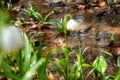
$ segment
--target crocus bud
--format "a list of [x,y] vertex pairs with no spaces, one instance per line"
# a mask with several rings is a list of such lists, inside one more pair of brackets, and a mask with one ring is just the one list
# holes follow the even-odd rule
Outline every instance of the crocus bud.
[[67,23],[67,27],[66,25],[67,29],[68,30],[69,30],[73,31],[78,29],[78,22],[74,21],[76,20],[70,19]]
[[22,33],[16,26],[12,25],[13,26],[6,27],[2,29],[1,34],[2,32],[1,37],[1,42],[0,40],[1,44],[1,48],[3,51],[10,52],[16,51],[22,48],[24,44],[24,39]]

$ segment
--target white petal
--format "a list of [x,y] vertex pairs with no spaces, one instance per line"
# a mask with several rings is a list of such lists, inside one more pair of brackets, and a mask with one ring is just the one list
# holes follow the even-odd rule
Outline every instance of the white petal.
[[13,25],[14,26],[10,26],[8,27],[3,29],[2,34],[1,40],[2,46],[2,48],[6,51],[10,51],[8,52],[12,51],[17,50],[23,47],[24,43],[24,40],[21,32],[18,28]]
[[66,27],[67,25],[67,30],[77,30],[78,28],[78,24],[75,20],[71,19],[68,21]]
[[10,33],[8,29],[4,29],[2,33],[1,39],[2,43],[1,41],[2,47],[3,48],[9,50],[10,48],[10,40],[9,40],[11,36],[10,37]]

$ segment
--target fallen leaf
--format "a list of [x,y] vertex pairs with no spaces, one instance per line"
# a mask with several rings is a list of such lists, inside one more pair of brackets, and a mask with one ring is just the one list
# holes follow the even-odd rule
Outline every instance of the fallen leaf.
[[80,10],[84,10],[85,9],[85,5],[78,5],[78,9]]
[[105,6],[106,4],[106,2],[102,2],[98,5],[101,7]]

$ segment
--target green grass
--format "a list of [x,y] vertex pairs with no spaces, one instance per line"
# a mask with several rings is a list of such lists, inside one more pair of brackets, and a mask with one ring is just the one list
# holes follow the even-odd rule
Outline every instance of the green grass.
[[[107,65],[108,67],[106,59],[107,60],[113,56],[111,53],[103,50],[99,50],[103,53],[107,54],[107,57],[106,57],[102,55],[98,56],[94,61],[89,63],[86,61],[86,57],[84,55],[85,51],[86,53],[87,48],[86,48],[82,50],[80,46],[78,51],[72,50],[74,53],[72,54],[74,54],[76,58],[75,62],[74,60],[71,67],[70,60],[70,51],[67,45],[67,32],[66,25],[68,20],[72,18],[73,17],[69,14],[66,14],[57,24],[61,32],[63,32],[65,36],[66,42],[61,49],[62,49],[62,53],[66,56],[61,59],[62,58],[56,58],[52,57],[55,61],[51,61],[51,58],[50,59],[51,54],[49,51],[46,57],[41,57],[43,49],[44,51],[44,47],[41,43],[37,48],[34,46],[35,42],[31,43],[30,40],[25,33],[23,33],[25,44],[24,42],[24,47],[16,52],[12,53],[5,53],[1,52],[2,54],[0,54],[0,76],[2,76],[4,78],[9,78],[13,80],[28,80],[36,78],[40,80],[49,80],[48,76],[46,72],[46,69],[48,69],[48,65],[51,64],[53,64],[49,67],[56,72],[60,76],[64,77],[65,80],[88,80],[91,75],[93,75],[94,80],[96,80],[98,76],[100,79],[101,80],[107,80],[111,79],[116,80],[120,80],[120,57],[118,57],[116,65],[116,71],[114,75],[106,75]],[[52,12],[48,13],[46,16],[42,16],[39,12],[37,12],[31,4],[30,2],[28,8],[29,9],[23,9],[28,15],[28,16],[33,18],[39,21],[44,24],[50,24],[48,17],[52,14],[54,13]],[[11,18],[10,20],[10,15],[6,11],[4,12],[0,11],[0,20],[1,18],[0,25],[2,26],[8,24],[10,24]],[[114,37],[115,33],[113,33],[111,37],[108,39],[110,43],[116,39]],[[54,50],[55,51],[60,54],[60,53],[55,47]],[[86,71],[86,69],[91,69],[86,73],[85,73]],[[11,8],[10,5],[11,4],[8,4],[8,8]],[[110,4],[109,0],[107,0],[107,3]],[[116,3],[116,0],[114,0],[114,3]],[[0,30],[1,32],[1,28],[0,26]],[[35,33],[33,36],[36,35]],[[3,53],[5,55],[2,55]]]
[[[107,64],[106,60],[109,59],[101,55],[97,57],[96,58],[93,62],[94,63],[87,63],[85,56],[82,55],[86,52],[86,50],[89,48],[85,48],[83,51],[80,47],[78,51],[76,51],[73,53],[76,57],[76,61],[73,61],[72,66],[70,64],[70,57],[71,53],[66,44],[62,46],[62,52],[64,53],[65,57],[61,59],[62,58],[56,58],[52,57],[56,60],[53,62],[54,61],[50,61],[50,54],[48,51],[48,55],[45,57],[41,57],[43,49],[44,51],[44,46],[41,45],[41,43],[37,49],[33,49],[35,48],[34,43],[31,44],[26,34],[24,34],[25,43],[25,47],[17,52],[18,53],[12,54],[13,53],[8,53],[5,55],[0,55],[0,75],[4,77],[5,78],[10,78],[13,80],[30,80],[32,77],[32,79],[36,77],[40,80],[49,80],[48,76],[46,73],[46,69],[48,69],[48,65],[51,64],[53,64],[49,67],[61,76],[63,76],[65,80],[84,80],[82,79],[88,80],[90,76],[94,74],[93,78],[96,79],[98,78],[96,77],[100,77],[101,80],[108,80],[114,78],[114,80],[119,80],[120,78],[119,74],[120,74],[119,68],[120,66],[120,57],[118,57],[116,69],[116,74],[112,75],[106,75],[107,65]],[[111,54],[111,53],[104,51],[100,51],[106,54],[111,57],[113,57]],[[89,69],[91,70],[87,72],[87,76],[85,73],[86,69],[90,68]],[[58,50],[54,48],[53,50],[60,54]],[[15,70],[12,69],[15,68]],[[10,55],[9,57],[7,56]],[[17,68],[19,69],[16,69]]]
[[[27,37],[25,33],[24,35],[25,41],[25,48],[23,50],[19,50],[18,53],[15,54],[10,57],[14,57],[14,61],[15,61],[17,62],[12,64],[14,65],[15,64],[17,65],[13,68],[17,68],[18,66],[18,70],[13,70],[12,67],[14,66],[9,65],[11,64],[5,61],[5,57],[1,55],[0,56],[0,67],[2,70],[0,71],[0,75],[4,77],[5,78],[11,78],[13,80],[31,80],[29,79],[33,77],[31,76],[35,74],[33,74],[36,70],[37,72],[38,77],[40,80],[43,79],[47,80],[48,79],[46,75],[46,69],[48,62],[49,58],[49,54],[46,58],[39,57],[37,56],[39,52],[43,52],[41,51],[43,47],[39,47],[38,50],[33,52],[34,49],[32,48],[35,46],[32,46]],[[5,53],[6,55],[11,54],[13,53]]]
[[41,23],[48,24],[53,24],[53,22],[48,20],[48,17],[54,13],[54,11],[52,11],[46,15],[44,16],[34,9],[34,8],[30,2],[28,4],[28,8],[26,9],[20,9],[27,13],[29,17],[33,18],[40,21]]
[[62,50],[65,56],[66,57],[62,59],[56,58],[55,59],[55,63],[52,62],[53,64],[52,68],[56,71],[58,71],[56,72],[60,74],[59,75],[64,77],[65,80],[82,80],[84,75],[85,70],[88,66],[89,67],[91,66],[87,63],[86,62],[82,54],[81,49],[80,52],[75,52],[75,53],[77,60],[78,61],[75,61],[72,67],[73,68],[70,68],[71,64],[70,66],[70,53],[65,44],[62,48]]

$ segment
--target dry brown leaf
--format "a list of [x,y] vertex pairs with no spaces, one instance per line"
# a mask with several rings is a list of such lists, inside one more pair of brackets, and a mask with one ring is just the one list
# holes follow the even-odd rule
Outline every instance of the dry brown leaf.
[[102,2],[98,5],[101,7],[105,6],[106,4],[106,2]]
[[78,9],[80,10],[84,10],[85,9],[85,5],[78,5]]

